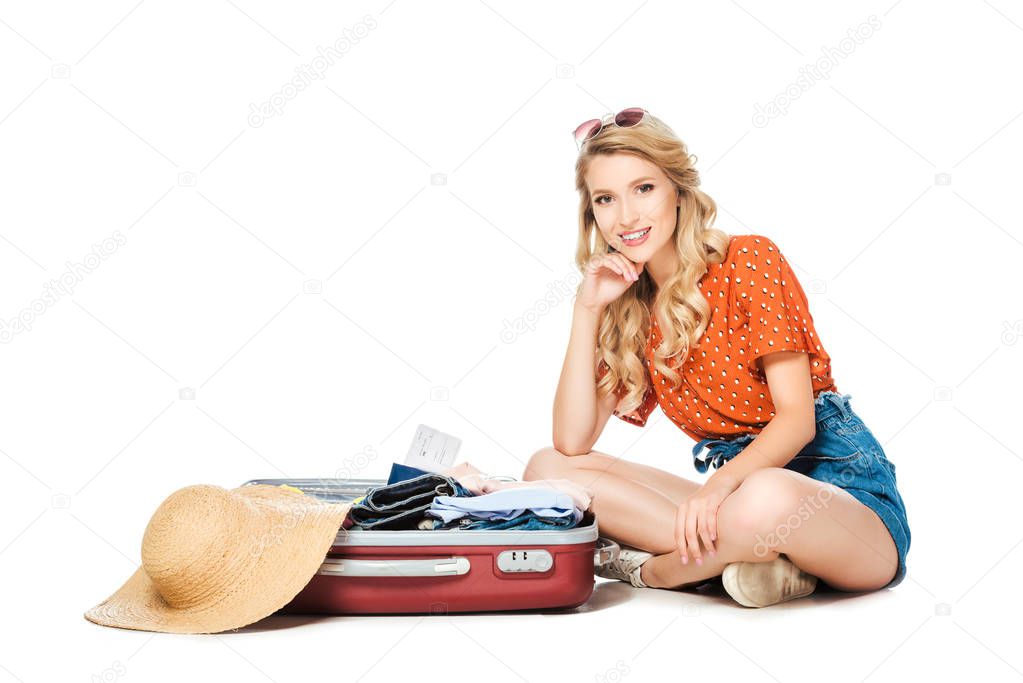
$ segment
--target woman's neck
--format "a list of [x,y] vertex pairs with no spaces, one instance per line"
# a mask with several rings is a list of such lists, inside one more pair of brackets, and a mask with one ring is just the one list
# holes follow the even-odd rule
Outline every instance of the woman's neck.
[[654,254],[644,267],[649,273],[655,285],[655,292],[661,288],[679,268],[679,263],[676,252],[670,242]]

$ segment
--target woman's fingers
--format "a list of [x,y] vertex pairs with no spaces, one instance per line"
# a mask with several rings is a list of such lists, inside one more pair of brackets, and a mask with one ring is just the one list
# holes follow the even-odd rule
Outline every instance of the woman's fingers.
[[638,271],[634,263],[621,254],[619,253],[611,256],[617,257],[630,275],[630,279],[634,281],[638,279],[639,276]]
[[629,263],[632,267],[637,276],[637,279],[642,272],[645,266],[645,262],[635,262],[631,260],[627,259]]
[[623,266],[614,259],[612,255],[602,256],[599,266],[604,267],[623,276],[626,279],[630,279],[625,273]]
[[632,262],[620,254],[607,254],[608,263],[613,263],[616,270],[621,274],[626,281],[633,282],[639,279]]
[[[594,271],[602,265],[620,274],[628,281],[638,281],[641,268],[618,251],[604,254],[597,254],[591,261]],[[615,246],[620,248],[620,245],[612,245]]]
[[676,519],[676,540],[681,560],[685,565],[688,561],[685,534],[685,523],[687,515],[686,513],[687,503],[682,503],[678,509]]
[[696,532],[698,519],[702,514],[702,510],[698,511],[692,511],[687,515],[686,524],[686,537],[687,549],[693,556],[698,564],[702,564],[702,555],[700,551],[698,538]]
[[711,535],[709,529],[711,519],[715,516],[715,512],[708,508],[701,517],[699,528],[699,535],[704,542],[704,546],[709,554],[713,556],[716,552],[713,542],[711,540]]

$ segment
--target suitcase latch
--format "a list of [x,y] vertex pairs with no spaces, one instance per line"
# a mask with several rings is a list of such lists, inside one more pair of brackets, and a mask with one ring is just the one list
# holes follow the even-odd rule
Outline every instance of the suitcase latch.
[[497,557],[497,567],[504,572],[545,572],[551,569],[553,562],[552,555],[545,549],[516,549],[501,552]]

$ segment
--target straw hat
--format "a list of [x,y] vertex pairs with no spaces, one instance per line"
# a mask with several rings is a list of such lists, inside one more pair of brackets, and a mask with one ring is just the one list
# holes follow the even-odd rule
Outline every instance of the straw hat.
[[352,503],[327,503],[292,489],[269,485],[249,485],[229,490],[214,485],[193,485],[175,491],[159,506],[145,529],[141,550],[142,564],[118,591],[83,615],[96,624],[128,629],[178,633],[212,633],[239,628],[268,616],[289,603],[317,572],[336,537]]

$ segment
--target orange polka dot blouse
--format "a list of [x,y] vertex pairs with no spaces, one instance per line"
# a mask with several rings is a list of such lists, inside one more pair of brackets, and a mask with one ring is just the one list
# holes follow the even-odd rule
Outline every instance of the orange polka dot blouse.
[[[732,235],[725,261],[712,265],[698,283],[712,309],[704,337],[693,347],[681,370],[682,382],[678,390],[653,366],[653,350],[662,340],[656,318],[652,322],[645,350],[644,365],[648,368],[650,381],[641,406],[627,414],[613,413],[628,423],[643,427],[656,405],[692,439],[736,436],[743,433],[757,433],[776,415],[766,378],[756,360],[767,354],[785,349],[808,353],[814,397],[827,390],[839,391],[831,375],[831,359],[816,332],[805,293],[786,259],[773,241],[762,235]],[[609,368],[601,361],[597,377],[602,377]],[[624,386],[615,393],[624,396]]]

